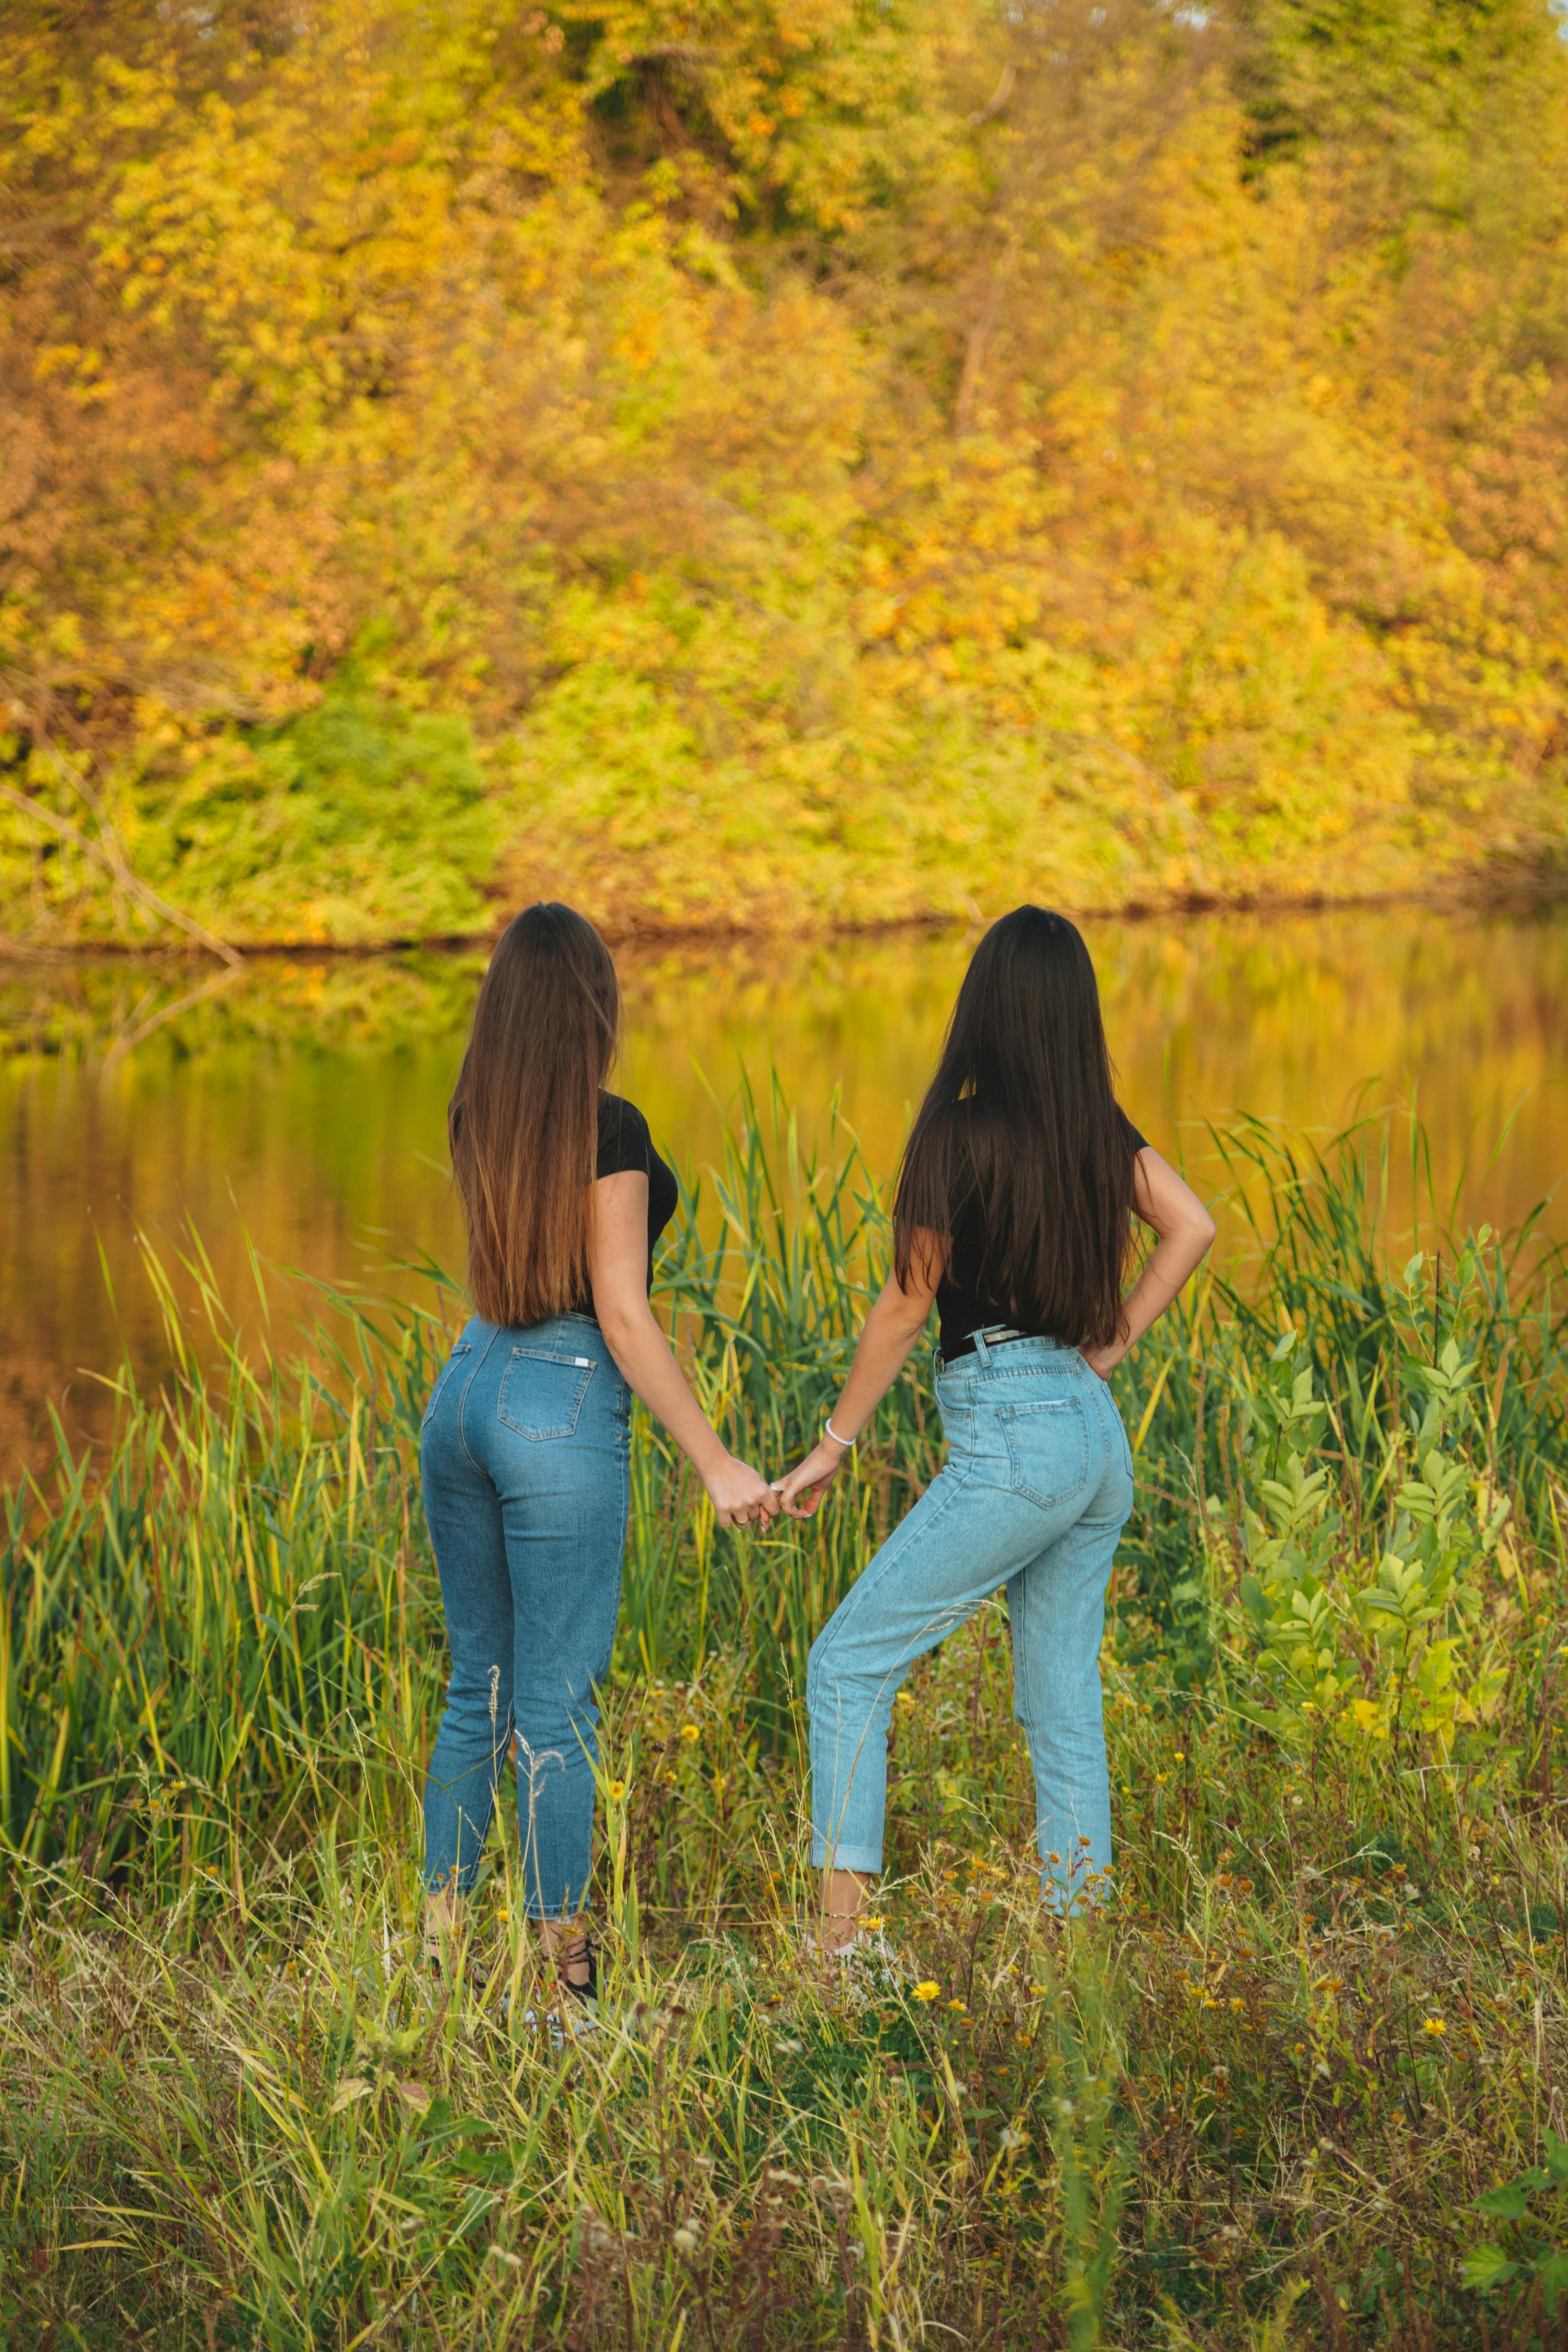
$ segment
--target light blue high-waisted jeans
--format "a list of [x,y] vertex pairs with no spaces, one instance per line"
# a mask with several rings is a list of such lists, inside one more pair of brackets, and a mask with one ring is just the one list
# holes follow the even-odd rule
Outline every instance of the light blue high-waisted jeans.
[[1014,1651],[1014,1712],[1028,1741],[1036,1784],[1043,1894],[1054,1906],[1068,1902],[1110,1861],[1110,1799],[1099,1663],[1105,1593],[1119,1536],[1132,1505],[1133,1486],[1130,1444],[1110,1391],[1075,1349],[1047,1339],[985,1343],[949,1366],[937,1360],[936,1391],[949,1448],[945,1467],[868,1565],[811,1649],[807,1679],[813,1795],[813,1864],[874,1874],[881,1869],[889,1726],[895,1696],[914,1660],[944,1639],[1005,1583]]
[[425,1506],[440,1578],[453,1671],[425,1790],[425,1885],[471,1889],[490,1825],[499,1780],[515,1730],[525,1910],[531,1918],[570,1916],[582,1906],[590,1877],[598,1685],[609,1668],[616,1630],[629,1497],[629,1391],[593,1318],[571,1313],[529,1329],[502,1329],[477,1317],[465,1328],[434,1388],[423,1420],[422,1474]]

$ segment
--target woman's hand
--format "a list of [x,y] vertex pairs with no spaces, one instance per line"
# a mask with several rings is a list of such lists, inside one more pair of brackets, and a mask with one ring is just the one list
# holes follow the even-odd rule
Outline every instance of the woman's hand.
[[760,1474],[738,1458],[727,1454],[701,1471],[703,1485],[713,1505],[719,1526],[724,1528],[765,1525],[781,1508],[780,1495]]
[[1082,1348],[1079,1351],[1088,1366],[1103,1381],[1107,1381],[1114,1367],[1122,1360],[1128,1351],[1125,1343],[1118,1341],[1096,1347]]
[[639,1171],[626,1171],[595,1181],[590,1191],[589,1267],[595,1311],[611,1356],[625,1380],[694,1465],[711,1500],[720,1528],[747,1527],[769,1521],[781,1508],[774,1490],[753,1468],[731,1455],[704,1414],[652,1313],[647,1291],[647,1178]]
[[916,1242],[907,1291],[891,1276],[868,1314],[848,1378],[828,1418],[844,1437],[823,1436],[810,1454],[780,1482],[776,1491],[784,1509],[795,1519],[811,1517],[823,1490],[835,1475],[853,1442],[869,1425],[877,1404],[906,1362],[928,1318],[945,1257],[946,1244],[935,1235],[919,1234]]
[[849,1448],[838,1445],[825,1435],[808,1456],[782,1480],[775,1490],[775,1499],[791,1517],[799,1519],[812,1516],[823,1491],[839,1468]]

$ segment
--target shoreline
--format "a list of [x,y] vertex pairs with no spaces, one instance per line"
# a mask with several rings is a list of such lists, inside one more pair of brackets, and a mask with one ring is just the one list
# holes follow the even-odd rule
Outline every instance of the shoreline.
[[[1061,910],[1082,925],[1119,922],[1139,925],[1217,915],[1283,917],[1428,908],[1468,916],[1540,912],[1568,902],[1568,873],[1480,885],[1439,884],[1419,890],[1356,893],[1188,892],[1158,900],[1134,898],[1110,907],[1064,906]],[[36,942],[0,935],[0,968],[22,971],[95,963],[214,965],[216,973],[237,972],[248,963],[364,961],[413,953],[452,954],[489,950],[500,937],[505,922],[489,929],[454,934],[403,935],[369,942],[274,940],[230,944],[240,961],[226,967],[196,940],[132,945],[111,940]],[[744,945],[806,947],[942,935],[974,936],[997,917],[976,908],[973,917],[940,914],[798,927],[600,921],[597,925],[609,945],[618,949],[728,949]]]

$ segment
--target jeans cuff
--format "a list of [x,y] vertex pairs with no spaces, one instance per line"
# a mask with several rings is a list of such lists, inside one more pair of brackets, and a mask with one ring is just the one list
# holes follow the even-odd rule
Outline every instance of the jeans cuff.
[[880,1847],[858,1846],[838,1842],[829,1861],[828,1842],[820,1832],[814,1831],[811,1848],[811,1867],[853,1871],[874,1875],[881,1873],[882,1860]]

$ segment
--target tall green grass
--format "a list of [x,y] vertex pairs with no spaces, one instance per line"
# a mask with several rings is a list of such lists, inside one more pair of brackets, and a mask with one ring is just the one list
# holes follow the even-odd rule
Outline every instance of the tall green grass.
[[[342,1787],[374,1790],[389,1759],[405,1759],[419,1738],[439,1675],[414,1465],[405,1437],[419,1340],[397,1361],[365,1358],[363,1385],[345,1380],[337,1395],[305,1365],[253,1360],[207,1284],[200,1297],[219,1366],[216,1382],[189,1342],[163,1267],[148,1255],[180,1374],[172,1389],[150,1399],[122,1372],[118,1437],[107,1463],[73,1456],[61,1432],[54,1476],[6,1496],[6,1542],[0,1568],[0,1842],[16,1864],[71,1860],[104,1876],[125,1867],[184,1895],[203,1876],[231,1883],[243,1872],[246,1843],[263,1826],[271,1840],[310,1835]],[[26,1880],[10,1875],[10,1901]]]
[[[1561,1822],[1565,1388],[1555,1260],[1537,1238],[1383,1231],[1384,1126],[1315,1140],[1250,1122],[1213,1139],[1251,1252],[1203,1279],[1116,1375],[1139,1473],[1104,1655],[1121,1894],[1112,1909],[1063,1927],[1035,1902],[1027,1763],[1011,1717],[1005,1617],[989,1608],[918,1673],[894,1722],[887,1914],[907,1975],[847,1984],[801,1954],[806,1889],[800,1696],[811,1635],[942,1459],[925,1361],[914,1360],[816,1520],[759,1536],[718,1534],[701,1492],[639,1416],[620,1641],[604,1732],[599,1906],[609,1991],[602,2035],[561,2046],[526,2019],[552,1998],[512,1896],[512,1841],[492,1842],[459,1980],[434,1991],[418,1966],[418,1780],[444,1675],[443,1632],[416,1477],[419,1412],[459,1305],[438,1283],[427,1313],[340,1302],[299,1361],[244,1346],[208,1281],[196,1350],[158,1266],[181,1377],[155,1399],[122,1372],[116,1446],[9,1496],[1,1577],[0,2328],[17,2345],[335,2346],[1097,2344],[1545,2345],[1554,2326],[1555,2175],[1526,2176],[1563,2121],[1568,1874]],[[773,1466],[815,1434],[889,1253],[885,1194],[844,1129],[812,1160],[779,1097],[742,1100],[723,1164],[688,1186],[658,1291],[699,1389],[737,1449]]]

